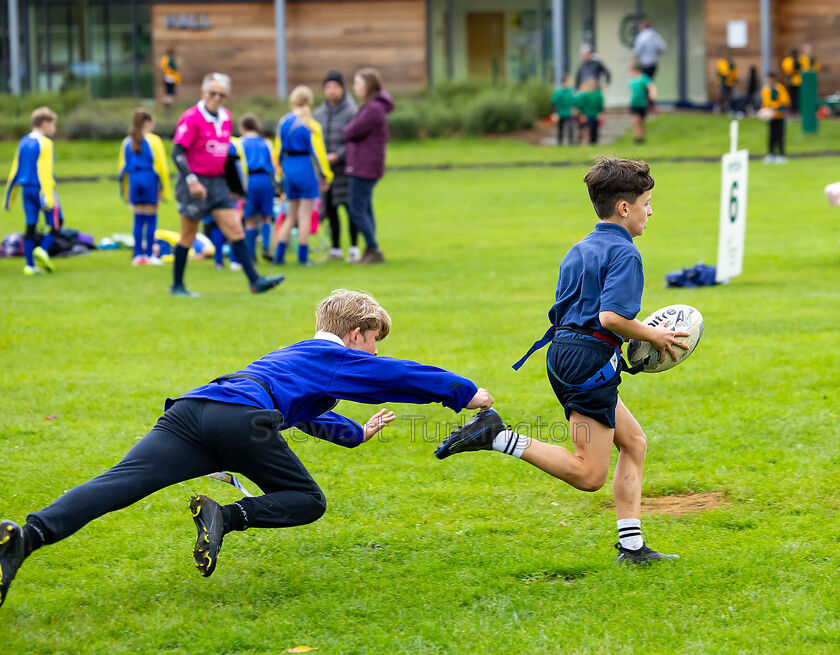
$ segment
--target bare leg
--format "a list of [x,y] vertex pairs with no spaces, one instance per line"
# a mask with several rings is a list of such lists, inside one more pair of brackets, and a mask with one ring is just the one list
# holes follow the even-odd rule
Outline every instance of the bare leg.
[[276,244],[280,242],[288,244],[291,236],[291,232],[297,221],[299,200],[290,200],[288,203],[288,211],[285,219],[280,229],[275,231],[275,236],[273,244],[276,249]]
[[647,443],[646,437],[641,427],[619,397],[616,409],[616,427],[613,441],[619,450],[619,455],[613,478],[613,493],[616,506],[617,519],[639,518],[642,486],[642,480]]
[[314,199],[302,199],[299,201],[298,212],[298,245],[307,245],[310,237],[310,229],[311,217],[314,203]]
[[244,232],[242,226],[242,222],[239,218],[238,212],[234,209],[217,209],[212,212],[212,217],[223,233],[228,241],[233,243],[244,239]]
[[637,114],[632,114],[632,131],[634,140],[638,141],[644,138],[644,132],[642,124],[642,118]]
[[523,453],[521,459],[583,491],[596,491],[604,485],[607,477],[615,430],[592,419],[573,411],[570,416],[570,424],[574,453],[560,446],[552,445],[533,439]]
[[184,216],[179,216],[180,224],[180,235],[177,244],[189,250],[192,246],[199,229],[199,222],[188,218]]

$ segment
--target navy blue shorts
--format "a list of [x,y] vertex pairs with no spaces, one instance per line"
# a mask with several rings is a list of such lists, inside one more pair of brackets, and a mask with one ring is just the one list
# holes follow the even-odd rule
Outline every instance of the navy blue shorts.
[[[558,332],[548,349],[547,362],[563,381],[572,384],[582,384],[603,367],[615,351],[610,345],[585,336],[568,332]],[[567,421],[573,410],[611,428],[615,428],[615,411],[621,377],[619,368],[614,377],[602,386],[585,391],[568,387],[561,383],[549,370],[548,378],[557,397],[564,408]]]
[[259,217],[274,217],[273,205],[275,196],[275,189],[272,176],[263,172],[258,172],[253,174],[249,175],[246,202],[243,214],[244,218]]
[[157,205],[159,196],[159,187],[157,174],[153,171],[139,171],[129,175],[128,179],[129,195],[129,203],[134,205],[139,204]]
[[284,190],[288,200],[313,200],[318,198],[320,194],[319,183],[311,160],[309,155],[286,155],[282,165],[284,180]]

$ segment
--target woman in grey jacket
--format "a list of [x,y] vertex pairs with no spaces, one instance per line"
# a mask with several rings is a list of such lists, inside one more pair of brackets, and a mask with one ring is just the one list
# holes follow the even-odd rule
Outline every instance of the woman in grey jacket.
[[[349,180],[344,171],[344,165],[346,142],[342,134],[343,127],[349,123],[356,114],[357,106],[350,94],[346,93],[342,74],[337,71],[330,71],[324,80],[322,86],[325,96],[325,102],[315,110],[313,117],[322,126],[328,161],[335,175],[333,182],[326,192],[322,194],[322,215],[329,218],[332,242],[328,260],[342,260],[340,240],[340,225],[338,209],[343,204],[346,212],[349,199]],[[358,246],[358,228],[349,220],[350,226],[350,238],[351,244],[348,255],[348,262],[357,262],[361,256]]]

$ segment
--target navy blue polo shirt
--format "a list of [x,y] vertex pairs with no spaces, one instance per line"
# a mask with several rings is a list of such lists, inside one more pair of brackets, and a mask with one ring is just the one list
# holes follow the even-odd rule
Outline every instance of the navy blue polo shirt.
[[[600,311],[611,311],[628,319],[634,319],[640,310],[644,279],[641,257],[628,230],[615,223],[599,222],[593,231],[572,247],[565,256],[560,266],[554,305],[549,312],[549,318],[554,326],[569,325],[588,328],[610,335],[615,334],[601,326],[598,316]],[[620,342],[624,339],[619,335],[614,335]]]

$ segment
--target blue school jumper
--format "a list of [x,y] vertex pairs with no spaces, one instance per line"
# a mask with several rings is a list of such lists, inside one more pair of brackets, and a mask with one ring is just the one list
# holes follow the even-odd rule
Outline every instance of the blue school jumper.
[[88,482],[71,489],[46,508],[26,517],[45,534],[46,543],[53,543],[72,534],[88,522],[108,512],[123,508],[166,486],[222,470],[242,473],[262,490],[264,495],[243,498],[228,506],[238,519],[235,529],[292,527],[316,521],[327,509],[324,494],[279,432],[295,427],[305,434],[351,448],[363,442],[363,428],[359,423],[332,411],[340,398],[363,403],[403,402],[420,403],[439,402],[455,411],[463,410],[478,390],[468,379],[442,369],[404,360],[376,356],[346,347],[336,335],[320,331],[312,338],[270,353],[236,373],[250,377],[223,378],[196,388],[177,399],[167,398],[165,414],[116,466]]
[[[265,386],[249,378],[226,379],[204,385],[185,394],[180,398],[198,398],[280,411],[283,418],[280,430],[296,427],[310,435],[348,447],[354,447],[362,442],[363,433],[360,424],[331,411],[340,399],[371,404],[398,402],[423,404],[437,402],[459,413],[478,391],[476,385],[466,378],[442,369],[406,360],[375,356],[365,352],[348,348],[334,335],[319,333],[316,338],[300,342],[268,354],[238,372],[259,379]],[[168,398],[166,409],[178,401]]]

